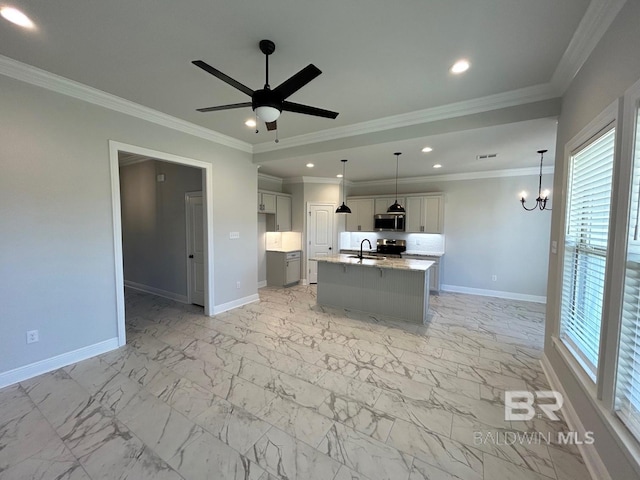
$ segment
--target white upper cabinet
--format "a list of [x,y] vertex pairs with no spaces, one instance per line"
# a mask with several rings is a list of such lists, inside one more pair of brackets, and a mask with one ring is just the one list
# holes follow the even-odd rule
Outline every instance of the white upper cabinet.
[[407,196],[406,203],[405,231],[409,233],[422,233],[443,234],[444,215],[443,210],[444,204],[442,195],[431,195],[427,196]]
[[292,200],[290,195],[276,192],[258,191],[258,213],[262,213],[267,214],[267,231],[291,231],[292,225]]
[[292,225],[292,204],[291,197],[287,196],[277,195],[276,198],[276,231],[291,231]]
[[346,231],[373,231],[374,202],[374,198],[349,199],[348,197],[346,202],[352,213],[345,215],[346,219]]
[[[385,197],[375,197],[375,203],[374,214],[386,214],[388,207],[392,205],[395,201],[397,197],[393,196]],[[405,197],[398,197],[398,201],[401,205],[405,206]]]
[[267,192],[258,192],[258,213],[265,213],[276,214],[276,194]]

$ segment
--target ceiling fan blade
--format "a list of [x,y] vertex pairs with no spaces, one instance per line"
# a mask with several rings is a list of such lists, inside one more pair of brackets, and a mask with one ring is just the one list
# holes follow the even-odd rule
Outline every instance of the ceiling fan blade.
[[339,113],[311,106],[299,104],[287,101],[284,101],[282,107],[283,111],[286,111],[304,114],[322,117],[334,119],[338,116]]
[[244,85],[201,60],[196,60],[191,62],[197,66],[228,84],[250,96],[255,92],[248,87]]
[[272,121],[274,122],[267,122],[265,123],[268,131],[278,130],[277,129],[277,121]]
[[240,108],[253,106],[251,102],[242,102],[244,103],[239,103],[217,106],[202,108],[197,109],[198,112],[208,112]]
[[315,65],[310,64],[276,87],[274,91],[280,95],[283,100],[287,98],[291,95],[314,79],[322,73]]

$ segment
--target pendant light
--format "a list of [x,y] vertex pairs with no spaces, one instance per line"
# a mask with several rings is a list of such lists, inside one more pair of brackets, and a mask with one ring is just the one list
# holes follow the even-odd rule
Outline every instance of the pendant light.
[[392,205],[388,207],[387,212],[391,214],[404,214],[405,210],[403,206],[399,204],[397,199],[398,195],[398,171],[399,157],[401,154],[401,152],[397,152],[393,154],[396,155],[396,185],[395,192],[396,196],[395,201]]
[[540,162],[539,185],[538,196],[535,201],[536,203],[531,208],[527,208],[525,204],[525,200],[526,194],[524,191],[521,193],[521,197],[520,201],[524,209],[528,211],[532,211],[536,209],[543,210],[552,210],[546,207],[548,199],[549,191],[547,190],[543,191],[541,190],[542,178],[542,169],[543,157],[547,150],[540,150],[536,152],[541,155]]
[[344,159],[340,161],[343,162],[342,188],[343,192],[343,201],[342,205],[338,207],[335,213],[344,214],[351,214],[351,210],[345,203],[345,174],[346,162],[349,160]]

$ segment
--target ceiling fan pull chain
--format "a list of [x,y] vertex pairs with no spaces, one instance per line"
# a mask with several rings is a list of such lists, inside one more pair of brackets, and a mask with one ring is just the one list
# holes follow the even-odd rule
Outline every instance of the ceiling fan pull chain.
[[255,122],[256,128],[255,132],[256,134],[259,133],[258,124],[258,119],[257,112],[256,114],[254,110],[255,116]]
[[276,144],[279,143],[278,134],[278,129],[276,128],[275,132],[276,136],[275,141]]

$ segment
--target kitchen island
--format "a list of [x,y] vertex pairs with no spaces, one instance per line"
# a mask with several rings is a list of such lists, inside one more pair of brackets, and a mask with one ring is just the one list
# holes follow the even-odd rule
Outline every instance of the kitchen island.
[[340,254],[312,259],[318,262],[317,302],[320,305],[332,306],[369,313],[407,322],[422,324],[426,322],[429,308],[429,269],[435,263],[431,261],[383,257],[358,259],[351,255]]

